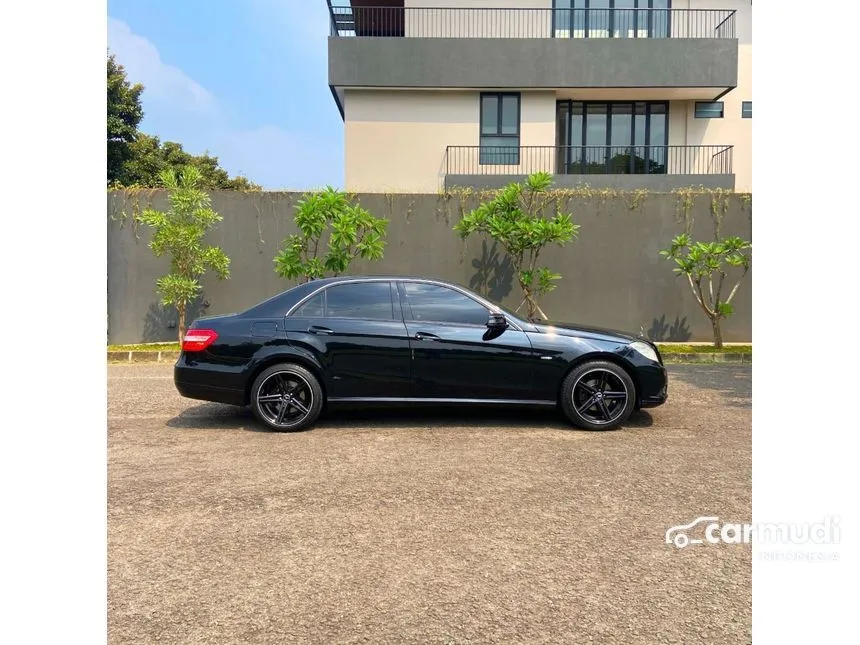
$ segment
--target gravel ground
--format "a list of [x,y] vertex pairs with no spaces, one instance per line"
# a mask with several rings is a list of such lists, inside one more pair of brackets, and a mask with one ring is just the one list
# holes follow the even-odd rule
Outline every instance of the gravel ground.
[[611,433],[573,430],[555,411],[350,411],[328,415],[311,431],[286,435],[260,431],[248,411],[180,398],[173,388],[171,365],[110,365],[108,386],[109,406],[109,642],[114,643],[530,643],[746,643],[751,641],[751,548],[747,545],[694,545],[680,551],[664,543],[665,529],[710,514],[735,523],[751,520],[751,367],[736,365],[670,365],[670,401],[663,407],[637,413],[625,428]]

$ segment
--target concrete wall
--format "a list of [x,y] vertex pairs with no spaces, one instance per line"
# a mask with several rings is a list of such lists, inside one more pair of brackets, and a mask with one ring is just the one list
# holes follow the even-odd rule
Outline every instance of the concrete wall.
[[[652,174],[602,175],[598,174],[584,175],[554,175],[554,185],[558,188],[570,189],[587,185],[593,188],[611,188],[623,191],[633,191],[641,189],[657,192],[668,192],[693,186],[702,186],[706,188],[718,188],[735,190],[735,176],[728,174],[719,175],[691,174],[686,175]],[[513,181],[523,181],[526,176],[513,174],[481,175],[477,174],[469,175],[446,175],[445,187],[449,189],[457,187],[468,187],[482,189],[498,189]]]
[[736,86],[738,71],[738,40],[731,39],[488,38],[350,38],[330,37],[328,42],[329,84],[336,87],[423,88],[609,88],[652,87],[663,88],[706,87],[723,88]]
[[[566,247],[545,250],[545,263],[565,276],[558,288],[543,300],[545,312],[556,319],[637,331],[642,327],[658,340],[710,340],[710,327],[685,283],[675,277],[668,262],[656,253],[684,228],[678,221],[676,196],[669,194],[649,194],[637,208],[630,210],[631,196],[569,200],[569,210],[581,228],[580,240]],[[358,196],[361,204],[375,214],[390,219],[387,250],[383,262],[354,264],[352,273],[401,273],[446,278],[471,287],[514,309],[520,301],[513,275],[503,253],[481,237],[462,243],[450,229],[459,218],[460,197],[373,194]],[[297,193],[246,194],[217,191],[213,193],[213,207],[225,218],[206,241],[222,246],[231,259],[232,277],[223,283],[212,277],[203,278],[203,298],[194,311],[212,314],[240,311],[293,285],[275,275],[273,259],[283,238],[295,230],[292,221]],[[108,195],[108,302],[110,343],[129,343],[175,339],[175,315],[160,306],[153,283],[170,269],[168,259],[152,257],[146,229],[137,229],[128,221],[120,222],[120,214],[133,208],[123,192]],[[750,341],[751,337],[750,276],[735,297],[736,314],[725,323],[724,334],[726,341]],[[751,214],[735,196],[724,219],[724,232],[751,238]],[[712,235],[709,197],[700,196],[693,207],[694,235],[706,239]],[[151,197],[153,207],[165,207],[163,193]],[[467,210],[477,205],[475,197],[466,201]],[[141,195],[142,207],[151,199]]]

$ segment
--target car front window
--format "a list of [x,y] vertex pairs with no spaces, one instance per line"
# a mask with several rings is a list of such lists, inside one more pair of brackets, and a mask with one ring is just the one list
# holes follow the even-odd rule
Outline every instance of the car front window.
[[444,286],[426,283],[405,282],[404,287],[406,299],[411,311],[413,320],[423,322],[439,322],[459,324],[486,325],[489,313],[488,309],[473,299],[453,289]]

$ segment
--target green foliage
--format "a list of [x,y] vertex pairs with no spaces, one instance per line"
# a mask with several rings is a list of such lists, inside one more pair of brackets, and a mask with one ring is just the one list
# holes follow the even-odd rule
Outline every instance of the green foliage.
[[201,287],[199,279],[210,269],[222,280],[228,278],[230,261],[221,248],[202,244],[205,234],[223,218],[211,208],[209,195],[202,189],[202,175],[197,167],[187,166],[177,173],[172,167],[161,172],[160,181],[167,190],[170,207],[165,212],[147,208],[140,214],[139,221],[153,229],[150,247],[156,257],[169,255],[171,259],[171,273],[158,279],[156,285],[162,304],[176,307],[180,317],[179,338],[181,342],[185,332],[185,314],[187,307],[200,293]]
[[336,276],[345,273],[354,259],[379,260],[383,257],[388,220],[375,217],[346,194],[328,186],[322,191],[305,194],[296,206],[295,222],[300,234],[289,235],[283,242],[280,250],[274,259],[276,274],[288,279],[303,278],[304,282],[323,277],[328,273]]
[[161,173],[169,169],[177,170],[189,166],[195,167],[201,173],[201,186],[205,188],[244,191],[259,191],[261,187],[242,176],[232,177],[219,165],[218,158],[209,154],[193,155],[184,150],[181,144],[168,141],[162,143],[158,137],[140,133],[130,147],[131,153],[123,168],[122,176],[115,185],[150,186],[159,186]]
[[246,191],[257,191],[262,188],[241,175],[232,178],[219,164],[218,157],[207,154],[193,155],[183,150],[182,145],[174,142],[161,142],[158,137],[139,132],[138,126],[144,115],[141,102],[144,86],[139,83],[132,85],[128,82],[124,67],[117,63],[114,54],[109,54],[107,62],[107,183],[111,188],[134,187],[157,187],[161,185],[161,175],[166,170],[181,171],[184,167],[192,166],[198,169],[201,175],[200,186],[204,188]]
[[111,54],[107,59],[107,180],[109,184],[121,179],[123,166],[132,155],[131,148],[136,139],[138,126],[143,117],[143,112],[140,97],[144,87],[139,83],[132,86],[127,80],[124,67],[116,62],[115,56]]
[[535,319],[538,313],[545,318],[536,298],[554,289],[561,275],[553,272],[547,267],[538,267],[537,261],[544,248],[552,243],[562,246],[577,237],[580,226],[573,223],[571,215],[560,212],[556,202],[553,217],[546,217],[544,213],[550,202],[549,198],[552,176],[548,173],[536,173],[531,175],[522,183],[512,183],[501,190],[490,200],[485,202],[466,215],[454,226],[454,230],[464,239],[475,233],[484,233],[500,244],[505,250],[513,265],[528,308],[528,318]]
[[[660,251],[660,255],[674,262],[676,266],[674,270],[677,274],[686,276],[694,296],[702,309],[711,321],[713,326],[715,347],[722,348],[722,338],[720,328],[720,320],[731,315],[734,311],[732,301],[741,282],[751,267],[751,243],[735,236],[708,242],[694,242],[688,232],[674,238],[669,248]],[[727,296],[723,290],[730,269],[736,269],[741,273]],[[715,231],[719,228],[715,223]]]

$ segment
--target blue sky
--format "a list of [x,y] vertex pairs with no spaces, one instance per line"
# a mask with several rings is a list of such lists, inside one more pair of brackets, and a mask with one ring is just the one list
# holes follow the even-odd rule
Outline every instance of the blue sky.
[[310,189],[328,185],[343,187],[343,124],[327,83],[327,43],[329,19],[325,0],[146,0],[111,0],[108,5],[108,44],[120,64],[125,66],[130,81],[145,84],[142,100],[145,116],[139,129],[165,140],[179,141],[192,154],[207,152],[218,157],[222,166],[232,174],[242,173],[267,189]]

